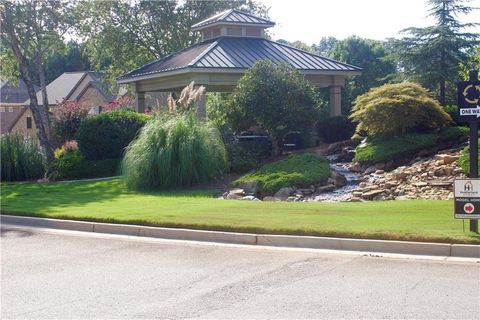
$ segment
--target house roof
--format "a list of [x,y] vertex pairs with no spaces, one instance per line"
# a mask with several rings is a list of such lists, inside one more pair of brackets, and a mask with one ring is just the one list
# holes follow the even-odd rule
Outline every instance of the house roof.
[[[5,111],[0,113],[0,128],[1,134],[4,134],[10,132],[10,131],[18,120],[23,114],[27,109],[27,107],[23,106],[14,106],[9,108],[8,106],[3,106],[1,107],[6,109],[4,110]],[[9,109],[13,111],[9,113]]]
[[[15,86],[11,81],[5,80],[0,81],[0,103],[5,104],[20,103],[24,103],[29,97],[27,89],[25,84],[22,79],[17,79],[17,83]],[[40,89],[36,86],[34,86],[35,91],[38,91]]]
[[[88,71],[82,71],[78,72],[65,72],[46,86],[49,104],[55,104],[62,101],[64,99],[74,100],[78,99],[88,86],[92,85],[98,89],[103,94],[107,100],[112,100],[114,96],[111,96],[103,89],[104,85],[103,80],[103,74],[98,72]],[[39,103],[42,103],[42,94],[40,90],[37,94],[37,99]],[[87,82],[82,81],[88,74],[92,80]],[[85,88],[78,88],[81,84]],[[29,100],[25,102],[28,104]]]
[[118,78],[119,83],[124,83],[134,81],[140,77],[176,70],[186,69],[190,69],[227,70],[245,70],[252,67],[258,60],[267,59],[275,63],[285,62],[297,69],[301,71],[343,73],[360,72],[361,68],[298,49],[287,45],[261,38],[221,37],[199,43],[173,54],[148,64],[130,72]]
[[198,31],[215,24],[232,24],[239,25],[237,24],[246,25],[262,26],[266,28],[271,27],[275,25],[275,23],[269,20],[256,16],[234,9],[230,9],[213,16],[206,19],[192,26],[192,31]]

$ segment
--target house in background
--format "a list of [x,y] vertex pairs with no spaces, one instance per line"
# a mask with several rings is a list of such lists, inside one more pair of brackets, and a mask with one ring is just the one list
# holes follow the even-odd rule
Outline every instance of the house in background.
[[[86,71],[78,72],[66,72],[46,86],[50,111],[52,112],[57,104],[65,99],[71,100],[90,107],[90,114],[99,114],[101,106],[115,99],[113,95],[109,94],[103,81],[103,74],[98,72]],[[36,128],[31,111],[29,107],[30,101],[27,89],[23,81],[18,79],[18,87],[7,81],[2,81],[0,89],[1,99],[0,103],[1,133],[17,133],[22,134],[25,138],[37,140],[37,135]],[[42,103],[42,94],[40,88],[36,87],[37,99],[40,104]]]
[[[16,85],[9,81],[0,81],[0,130],[2,135],[8,133],[18,133],[29,139],[37,139],[36,127],[33,118],[32,112],[25,102],[29,97],[27,89],[24,82],[19,78]],[[38,92],[39,88],[35,86],[35,90]]]
[[[81,71],[77,72],[65,72],[46,86],[49,105],[49,108],[52,112],[56,105],[65,99],[74,101],[90,107],[90,114],[99,114],[101,106],[112,101],[116,98],[108,92],[106,85],[103,81],[103,74],[99,72],[87,71]],[[39,103],[42,103],[42,94],[40,90],[37,94],[37,99]],[[24,103],[29,104],[29,99]]]

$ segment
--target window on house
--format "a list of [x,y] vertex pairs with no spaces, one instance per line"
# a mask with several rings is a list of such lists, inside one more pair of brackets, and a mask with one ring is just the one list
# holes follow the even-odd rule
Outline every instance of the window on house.
[[13,107],[8,107],[8,112],[13,112]]
[[32,129],[32,119],[29,115],[26,119],[26,123],[27,129]]
[[5,112],[5,107],[0,107],[0,112]]

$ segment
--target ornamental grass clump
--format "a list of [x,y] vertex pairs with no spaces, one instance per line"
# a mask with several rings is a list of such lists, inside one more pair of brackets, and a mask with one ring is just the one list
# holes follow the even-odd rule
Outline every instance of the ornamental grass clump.
[[143,127],[138,136],[127,148],[122,164],[122,172],[129,188],[141,190],[166,189],[197,184],[222,177],[227,167],[227,157],[225,148],[218,129],[207,122],[203,122],[197,119],[193,113],[178,114],[157,115]]
[[23,136],[16,134],[9,134],[0,136],[1,171],[1,181],[22,181],[31,180],[43,177],[45,170],[45,157],[37,144],[30,140],[26,140]]

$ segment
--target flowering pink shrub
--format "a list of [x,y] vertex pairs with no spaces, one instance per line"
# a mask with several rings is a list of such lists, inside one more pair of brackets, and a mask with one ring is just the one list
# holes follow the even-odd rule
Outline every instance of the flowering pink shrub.
[[134,101],[127,96],[122,96],[102,106],[102,112],[108,112],[120,109],[129,109],[134,110]]
[[70,140],[74,139],[77,131],[79,127],[81,120],[85,118],[88,114],[90,108],[77,102],[70,100],[65,99],[59,103],[53,108],[53,113],[54,117],[53,122],[53,128],[56,134],[60,139],[65,140]]

